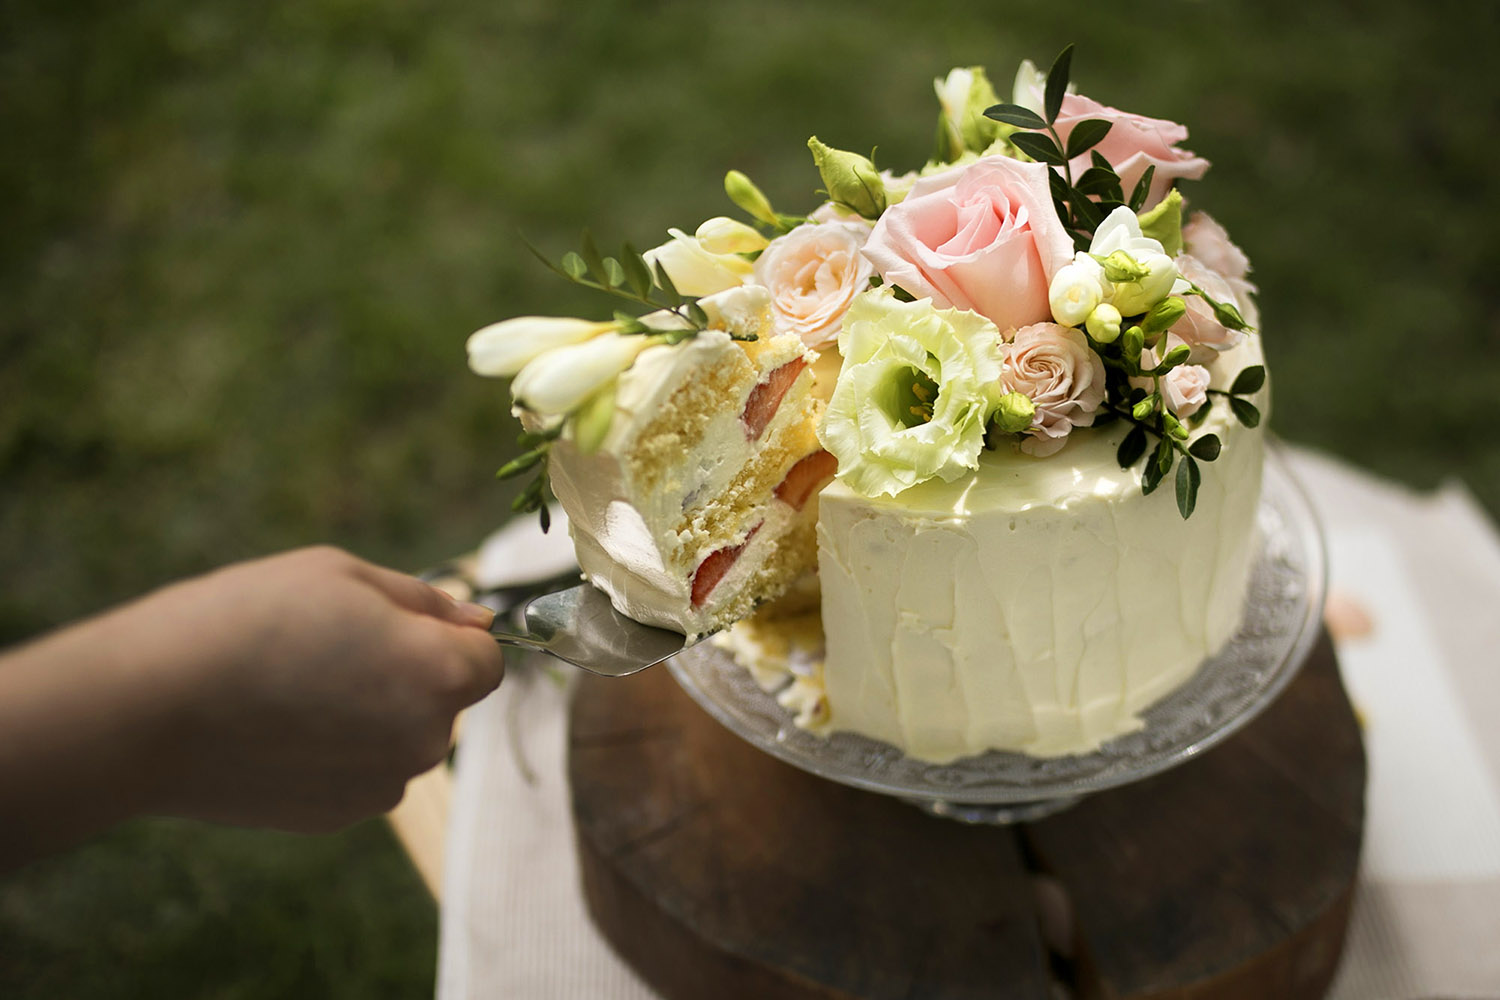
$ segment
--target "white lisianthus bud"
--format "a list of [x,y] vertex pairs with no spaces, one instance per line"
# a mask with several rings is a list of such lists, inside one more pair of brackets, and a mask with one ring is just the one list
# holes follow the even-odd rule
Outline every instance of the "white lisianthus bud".
[[1088,333],[1097,343],[1108,344],[1116,340],[1120,335],[1123,316],[1116,307],[1107,303],[1100,303],[1090,314],[1086,322]]
[[676,229],[668,229],[673,239],[641,255],[652,268],[659,264],[666,272],[677,289],[683,294],[693,296],[709,295],[744,283],[754,269],[752,263],[735,253],[713,253],[703,247],[699,240]]
[[656,337],[610,333],[587,341],[547,352],[528,364],[516,377],[512,384],[512,396],[519,405],[541,415],[564,415],[576,409],[591,396],[629,367],[644,349],[658,342]]
[[764,249],[770,241],[757,230],[750,226],[727,217],[720,216],[708,220],[698,227],[695,237],[702,248],[710,254],[730,254],[753,253]]
[[1060,268],[1054,276],[1048,291],[1049,303],[1053,317],[1057,323],[1066,326],[1077,326],[1085,322],[1104,297],[1104,286],[1101,281],[1102,270],[1098,263],[1081,254],[1075,261]]
[[538,356],[556,349],[585,341],[617,327],[616,322],[596,322],[571,318],[524,316],[490,325],[472,334],[466,343],[469,365],[475,373],[486,376],[503,377],[514,375]]

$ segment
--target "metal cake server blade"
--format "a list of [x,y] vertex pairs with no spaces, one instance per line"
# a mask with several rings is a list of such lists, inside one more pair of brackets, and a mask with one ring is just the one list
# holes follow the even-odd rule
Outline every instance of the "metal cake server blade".
[[522,616],[524,632],[510,626],[510,616],[498,614],[490,632],[497,642],[549,654],[603,677],[624,677],[650,667],[695,644],[704,636],[689,641],[683,634],[642,624],[616,611],[608,597],[587,582],[576,586],[535,597],[526,604]]

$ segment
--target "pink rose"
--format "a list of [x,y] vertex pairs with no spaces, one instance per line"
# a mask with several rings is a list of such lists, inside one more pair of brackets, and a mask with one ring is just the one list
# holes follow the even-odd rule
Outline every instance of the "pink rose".
[[1162,379],[1162,392],[1169,409],[1179,418],[1186,418],[1197,412],[1206,401],[1210,378],[1209,370],[1201,365],[1184,364],[1171,369]]
[[918,180],[905,200],[885,210],[863,250],[885,282],[896,285],[918,298],[929,297],[936,307],[971,310],[992,321],[1002,331],[1049,319],[1048,288],[1053,274],[1073,258],[1074,248],[1053,207],[1046,165],[992,157]]
[[1245,253],[1230,240],[1224,228],[1205,213],[1196,211],[1183,227],[1182,233],[1187,253],[1209,269],[1223,277],[1231,290],[1242,315],[1252,327],[1259,325],[1258,311],[1253,297],[1258,288],[1247,279],[1251,264]]
[[[1064,97],[1055,127],[1065,142],[1077,122],[1088,119],[1100,119],[1113,123],[1110,131],[1094,149],[1110,162],[1121,179],[1124,196],[1128,198],[1148,167],[1154,165],[1155,170],[1144,208],[1152,207],[1165,196],[1175,179],[1200,179],[1209,167],[1209,161],[1175,145],[1188,137],[1188,130],[1182,125],[1118,110],[1077,94],[1069,94]],[[1091,165],[1089,153],[1085,153],[1071,161],[1070,168],[1075,179]]]
[[1012,341],[1004,345],[1006,371],[1002,381],[1007,391],[1021,392],[1030,398],[1035,408],[1032,427],[1021,443],[1021,450],[1037,457],[1046,457],[1061,449],[1073,427],[1091,425],[1106,392],[1104,362],[1089,348],[1081,330],[1044,321],[1018,329]]
[[771,241],[755,263],[754,277],[770,291],[777,332],[796,334],[808,348],[821,349],[837,340],[844,314],[855,296],[868,289],[874,266],[860,253],[871,229],[863,222],[830,222],[805,224]]
[[[1216,319],[1212,308],[1201,296],[1194,294],[1183,294],[1187,312],[1169,331],[1191,345],[1208,347],[1222,351],[1235,346],[1243,340],[1244,333],[1224,327]],[[1175,258],[1180,277],[1192,282],[1217,301],[1238,306],[1239,301],[1227,279],[1189,254],[1182,254]]]

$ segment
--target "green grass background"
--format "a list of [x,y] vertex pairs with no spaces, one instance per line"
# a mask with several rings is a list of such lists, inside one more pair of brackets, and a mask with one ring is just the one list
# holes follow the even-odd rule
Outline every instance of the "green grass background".
[[[1215,169],[1186,192],[1223,222],[1255,261],[1280,434],[1420,488],[1459,476],[1492,512],[1500,510],[1500,440],[1496,434],[1500,198],[1496,186],[1500,7],[1446,2],[1342,4],[1141,0],[1131,4],[836,2],[401,2],[397,0],[0,2],[0,643],[13,642],[185,574],[291,545],[330,540],[372,558],[412,569],[467,548],[504,518],[511,487],[490,479],[514,437],[503,386],[466,373],[462,340],[479,325],[520,313],[605,314],[612,307],[550,277],[523,250],[518,230],[556,256],[588,225],[605,241],[646,245],[730,208],[719,185],[727,168],[745,169],[787,210],[810,208],[817,179],[803,144],[810,133],[901,170],[928,156],[936,113],[930,80],[954,65],[987,64],[1003,91],[1021,56],[1044,63],[1071,40],[1080,90],[1107,103],[1184,122]],[[11,997],[415,996],[431,991],[437,917],[388,833],[376,824],[313,840],[152,820],[0,881],[0,995]]]

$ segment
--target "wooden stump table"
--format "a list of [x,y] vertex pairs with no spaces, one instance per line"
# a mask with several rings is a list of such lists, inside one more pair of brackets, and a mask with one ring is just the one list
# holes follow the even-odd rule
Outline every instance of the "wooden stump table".
[[588,679],[579,687],[571,712],[569,767],[584,892],[594,920],[614,948],[668,1000],[1051,998],[1058,980],[1080,997],[1116,1000],[1297,1000],[1325,994],[1343,945],[1363,829],[1364,755],[1358,727],[1339,680],[1331,644],[1325,635],[1298,677],[1262,715],[1221,745],[1162,775],[1089,797],[1065,812],[1019,827],[973,827],[929,816],[895,799],[830,783],[773,759],[727,731],[688,698],[664,669],[623,680]]

